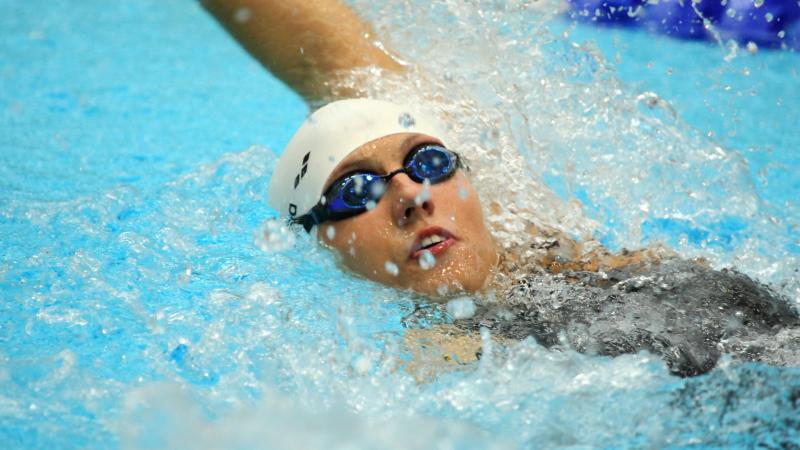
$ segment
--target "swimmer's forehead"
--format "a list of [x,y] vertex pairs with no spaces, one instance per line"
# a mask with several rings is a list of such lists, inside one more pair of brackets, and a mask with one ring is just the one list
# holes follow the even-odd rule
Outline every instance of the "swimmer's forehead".
[[417,133],[401,133],[378,138],[359,147],[343,159],[336,167],[326,181],[325,188],[327,189],[331,183],[348,173],[360,170],[370,171],[378,173],[387,172],[399,168],[409,151],[423,143],[434,143],[442,145],[441,140],[429,135]]

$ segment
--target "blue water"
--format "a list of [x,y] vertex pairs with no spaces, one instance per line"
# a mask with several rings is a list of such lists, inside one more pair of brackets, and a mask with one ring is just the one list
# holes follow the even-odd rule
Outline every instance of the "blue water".
[[[486,355],[479,364],[443,371],[420,385],[406,370],[412,357],[403,344],[403,319],[420,299],[341,274],[331,257],[301,235],[288,250],[260,241],[264,222],[276,215],[263,201],[276,154],[308,111],[302,101],[246,56],[193,2],[133,1],[0,0],[0,286],[0,448],[544,448],[737,447],[799,445],[800,368],[726,364],[705,376],[687,380],[671,377],[659,359],[642,353],[613,359],[546,351],[531,340]],[[666,241],[688,255],[705,252],[763,278],[792,299],[797,298],[799,176],[800,57],[792,52],[742,52],[727,62],[728,49],[708,44],[673,41],[627,30],[596,30],[555,19],[547,25],[554,37],[569,31],[569,42],[592,41],[630,92],[654,91],[671,103],[686,134],[712,141],[739,158],[741,174],[731,174],[731,193],[759,198],[755,213],[726,212],[695,216],[647,214],[637,227],[643,241]],[[587,185],[581,173],[568,174],[556,159],[541,175],[564,200],[579,199],[598,224],[596,233],[610,245],[625,246],[630,235],[626,213],[638,205]],[[572,67],[566,56],[553,70]],[[665,179],[682,180],[678,168]],[[630,119],[621,112],[612,122]]]

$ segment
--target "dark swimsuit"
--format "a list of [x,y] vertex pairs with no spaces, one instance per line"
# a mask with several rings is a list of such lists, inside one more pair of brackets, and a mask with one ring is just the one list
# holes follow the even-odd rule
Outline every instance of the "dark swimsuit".
[[555,276],[543,273],[531,274],[519,281],[506,295],[506,303],[479,307],[474,317],[453,322],[460,328],[472,331],[487,327],[494,335],[519,340],[531,336],[546,347],[568,346],[582,353],[613,356],[646,350],[663,357],[672,373],[682,376],[698,375],[712,370],[723,352],[731,354],[735,359],[783,364],[800,365],[800,318],[786,300],[767,287],[734,270],[717,271],[677,258],[627,267],[604,274],[592,272],[567,272]]

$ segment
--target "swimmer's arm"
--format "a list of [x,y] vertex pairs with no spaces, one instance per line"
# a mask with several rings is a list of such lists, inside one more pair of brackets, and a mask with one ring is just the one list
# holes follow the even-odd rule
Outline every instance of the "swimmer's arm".
[[338,96],[352,96],[356,94],[337,87],[337,79],[342,73],[358,67],[375,66],[391,71],[402,71],[402,65],[376,43],[376,36],[372,29],[341,1],[335,0],[201,0],[202,4],[241,44],[251,55],[275,75],[309,102],[331,100]]

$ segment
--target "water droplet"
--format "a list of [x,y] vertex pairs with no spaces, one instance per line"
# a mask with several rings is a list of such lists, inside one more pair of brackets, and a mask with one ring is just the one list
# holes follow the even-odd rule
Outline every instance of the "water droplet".
[[758,47],[756,43],[752,41],[749,41],[746,46],[747,51],[751,54],[754,54],[758,52]]
[[369,200],[366,205],[366,209],[369,211],[373,210],[376,206],[377,205],[375,201],[373,200]]
[[326,235],[329,240],[333,240],[336,234],[336,231],[334,226],[332,225],[327,226]]
[[782,30],[778,32],[777,36],[782,39],[785,37],[785,31]]
[[463,186],[460,186],[458,192],[460,199],[465,200],[468,196],[469,192],[467,188]]
[[372,363],[368,357],[362,355],[355,361],[354,366],[354,370],[361,375],[366,375],[372,367]]
[[408,113],[403,113],[398,117],[398,122],[402,127],[407,129],[411,128],[415,126],[415,119]]
[[768,13],[765,13],[764,17],[767,22],[770,23],[773,21],[774,17],[772,13],[766,12]]
[[385,264],[385,268],[386,272],[396,277],[399,273],[399,267],[394,263],[390,261],[386,261]]
[[754,5],[756,8],[760,8],[764,4],[764,0],[754,0]]
[[476,308],[474,302],[468,296],[447,301],[446,309],[449,315],[456,319],[465,319],[474,316]]
[[736,16],[736,10],[732,8],[730,8],[726,10],[726,14],[730,17],[732,18]]
[[417,206],[421,206],[425,202],[431,198],[430,189],[430,181],[426,179],[423,183],[423,188],[421,192],[415,197],[414,201]]
[[295,242],[295,236],[287,226],[281,220],[268,220],[261,224],[255,234],[254,244],[263,251],[268,252],[279,252],[284,251],[292,247]]
[[363,189],[364,181],[363,177],[359,176],[355,177],[354,181],[355,185],[355,193],[359,195],[363,193]]
[[449,288],[447,284],[443,283],[437,286],[437,293],[441,296],[442,296],[446,295],[449,290]]
[[436,265],[436,260],[432,253],[428,250],[424,250],[419,258],[419,263],[420,267],[424,270],[428,270]]
[[252,12],[249,8],[245,7],[240,7],[235,11],[234,16],[234,20],[238,23],[245,23],[249,21],[252,16]]
[[386,187],[385,183],[381,182],[375,182],[371,184],[370,183],[369,192],[370,190],[370,195],[374,198],[379,198],[385,193]]
[[262,282],[255,282],[249,289],[245,297],[248,301],[256,303],[267,304],[265,305],[276,303],[279,299],[281,294],[275,289],[266,283]]

